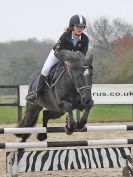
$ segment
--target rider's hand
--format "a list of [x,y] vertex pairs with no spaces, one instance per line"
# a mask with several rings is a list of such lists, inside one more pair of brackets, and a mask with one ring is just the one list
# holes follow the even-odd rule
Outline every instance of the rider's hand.
[[71,61],[70,60],[66,60],[64,61],[65,65],[70,65],[71,63]]

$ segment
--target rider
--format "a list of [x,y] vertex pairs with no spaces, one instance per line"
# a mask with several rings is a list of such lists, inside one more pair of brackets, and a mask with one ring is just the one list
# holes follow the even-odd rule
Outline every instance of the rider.
[[59,39],[58,41],[51,51],[46,60],[42,69],[40,76],[38,80],[38,83],[36,91],[32,92],[31,92],[26,96],[26,100],[32,103],[34,103],[37,99],[38,97],[41,93],[46,84],[48,74],[53,65],[60,61],[58,59],[58,54],[60,50],[66,49],[72,51],[81,51],[85,56],[88,49],[89,40],[88,38],[83,32],[86,26],[86,19],[81,15],[75,15],[71,17],[69,22],[69,26]]

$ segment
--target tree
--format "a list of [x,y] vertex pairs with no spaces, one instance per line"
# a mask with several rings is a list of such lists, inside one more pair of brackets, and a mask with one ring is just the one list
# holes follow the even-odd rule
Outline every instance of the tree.
[[[0,43],[0,84],[10,84],[6,81],[9,81],[11,85],[16,81],[13,79],[9,80],[10,76],[11,75],[7,76],[8,71],[12,68],[14,64],[14,70],[16,70],[15,66],[17,65],[18,68],[18,64],[19,65],[17,60],[23,60],[23,58],[33,58],[33,64],[36,60],[37,66],[39,65],[40,69],[42,67],[44,62],[48,55],[54,44],[54,41],[46,40],[48,41],[39,41],[36,39],[32,38],[32,39],[16,41],[12,41],[4,43]],[[13,74],[15,73],[11,73],[9,74]],[[24,64],[23,62],[22,66]],[[6,78],[5,76],[6,74]],[[11,82],[12,80],[12,83]]]
[[131,36],[133,35],[133,26],[129,24],[123,20],[119,19],[120,18],[112,20],[114,21],[109,21],[108,18],[104,17],[100,17],[100,18],[96,20],[91,24],[89,22],[87,29],[88,34],[90,39],[90,42],[93,47],[93,49],[97,52],[103,52],[101,53],[109,52],[111,51],[114,43],[113,42],[119,38],[126,35]]
[[10,84],[28,84],[31,79],[32,76],[39,71],[39,66],[37,62],[33,57],[28,56],[26,57],[27,56],[20,58],[13,58],[11,62],[10,63],[8,70],[4,75],[5,75],[7,83]]
[[133,37],[129,35],[125,35],[125,36],[119,38],[114,42],[114,46],[112,51],[118,55],[122,55],[133,49]]

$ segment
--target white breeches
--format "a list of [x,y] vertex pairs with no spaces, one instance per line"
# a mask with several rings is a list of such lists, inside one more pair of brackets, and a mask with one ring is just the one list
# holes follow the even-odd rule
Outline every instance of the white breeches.
[[47,58],[43,66],[41,73],[43,76],[47,76],[49,73],[49,72],[53,65],[54,65],[58,62],[59,62],[58,58],[54,55],[54,50],[52,49]]

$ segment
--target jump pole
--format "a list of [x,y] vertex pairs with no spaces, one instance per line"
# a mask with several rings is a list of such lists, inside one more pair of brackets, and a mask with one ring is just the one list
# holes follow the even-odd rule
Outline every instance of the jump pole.
[[18,148],[16,149],[25,148],[38,148],[55,147],[64,147],[81,146],[86,146],[103,145],[118,145],[133,144],[133,139],[103,139],[99,140],[94,140],[78,141],[59,141],[43,142],[29,142],[13,143],[0,143],[0,149],[11,149]]
[[[9,134],[7,133],[14,134],[18,134],[23,133],[21,134],[36,133],[56,133],[65,132],[65,131],[64,127],[46,127],[48,128],[44,127],[25,127],[23,128],[0,128],[0,134]],[[111,125],[109,126],[87,126],[85,127],[81,130],[75,130],[75,132],[96,132],[103,131],[101,132],[108,131],[132,131],[133,129],[133,125]]]

